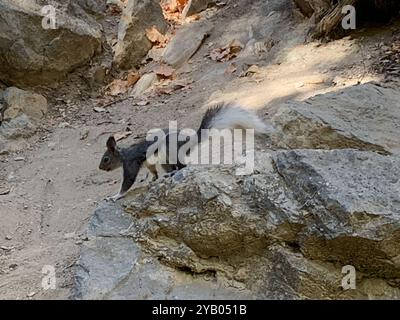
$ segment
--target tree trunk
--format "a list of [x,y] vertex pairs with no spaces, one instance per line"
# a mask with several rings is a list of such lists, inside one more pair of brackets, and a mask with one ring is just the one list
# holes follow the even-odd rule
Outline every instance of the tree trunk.
[[320,38],[331,34],[337,30],[344,16],[342,12],[342,8],[347,5],[352,5],[356,7],[358,18],[374,21],[381,19],[382,21],[387,20],[399,14],[400,6],[400,0],[328,0],[293,0],[305,17],[314,17],[314,19],[316,24],[310,34],[311,38]]
[[344,16],[342,12],[343,7],[347,5],[355,5],[358,0],[341,0],[327,12],[325,14],[316,27],[315,31],[313,35],[314,38],[318,38],[326,36],[339,26]]
[[332,5],[330,0],[294,0],[295,4],[299,7],[300,11],[307,17],[310,17],[315,13],[316,16],[320,16],[323,12],[327,11]]

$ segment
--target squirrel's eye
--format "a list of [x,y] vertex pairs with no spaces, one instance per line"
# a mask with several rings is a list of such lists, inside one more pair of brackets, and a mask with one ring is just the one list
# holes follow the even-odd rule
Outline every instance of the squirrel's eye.
[[110,159],[109,157],[104,157],[103,159],[104,163],[109,163]]

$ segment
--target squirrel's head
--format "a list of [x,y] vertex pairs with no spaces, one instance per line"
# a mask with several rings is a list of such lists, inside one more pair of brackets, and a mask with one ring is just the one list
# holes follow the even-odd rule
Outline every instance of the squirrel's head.
[[111,135],[108,139],[106,144],[107,148],[101,160],[99,167],[99,169],[106,171],[111,171],[120,167],[122,164],[120,157],[119,150],[118,150],[115,138]]

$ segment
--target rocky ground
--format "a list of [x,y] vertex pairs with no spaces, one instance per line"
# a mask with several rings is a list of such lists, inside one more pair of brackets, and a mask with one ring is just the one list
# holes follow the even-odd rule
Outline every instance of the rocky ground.
[[[391,68],[394,35],[398,34],[399,26],[395,24],[359,29],[350,36],[330,42],[306,41],[309,23],[290,1],[246,1],[228,1],[212,7],[169,27],[167,44],[151,50],[151,58],[138,70],[126,64],[133,46],[128,37],[119,45],[115,34],[121,12],[114,6],[100,19],[89,9],[91,17],[75,39],[86,42],[89,32],[93,45],[66,60],[85,61],[103,40],[104,60],[91,60],[92,68],[75,71],[58,89],[49,89],[48,84],[35,87],[35,95],[4,87],[1,100],[7,105],[0,128],[0,291],[1,299],[135,298],[334,298],[399,297],[398,233],[399,183],[399,85],[395,73],[378,68],[382,61]],[[177,176],[139,185],[126,199],[116,205],[102,200],[119,189],[121,172],[105,173],[97,169],[108,135],[119,135],[122,144],[130,144],[150,129],[168,126],[168,120],[177,120],[180,127],[196,127],[206,106],[219,101],[236,101],[272,121],[278,130],[269,144],[258,140],[255,173],[241,181],[232,174],[232,168],[186,168]],[[340,287],[341,266],[352,263],[359,272],[360,285],[357,291],[343,292]],[[53,265],[56,271],[57,288],[45,291],[41,285],[44,265]],[[17,64],[11,70],[16,87],[26,88],[37,75],[34,71],[23,78]],[[60,62],[54,61],[48,66],[46,79],[55,79]],[[110,53],[115,50],[118,70],[110,69]],[[173,69],[159,68],[162,50],[164,59]],[[154,17],[159,29],[168,28]],[[141,80],[129,82],[138,72]],[[128,20],[125,30],[128,35],[131,27]],[[133,15],[130,7],[122,15]],[[15,45],[15,54],[21,53],[21,48]],[[69,20],[65,27],[74,30]],[[66,74],[71,65],[63,65]],[[37,57],[38,69],[43,58]],[[25,110],[27,104],[36,107]],[[64,49],[55,44],[54,50]]]

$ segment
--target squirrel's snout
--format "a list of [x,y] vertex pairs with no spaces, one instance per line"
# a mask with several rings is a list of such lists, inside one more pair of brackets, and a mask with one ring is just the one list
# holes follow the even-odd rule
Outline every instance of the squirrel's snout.
[[99,169],[107,172],[111,171],[111,168],[105,167],[101,165],[100,164]]

